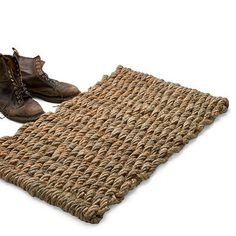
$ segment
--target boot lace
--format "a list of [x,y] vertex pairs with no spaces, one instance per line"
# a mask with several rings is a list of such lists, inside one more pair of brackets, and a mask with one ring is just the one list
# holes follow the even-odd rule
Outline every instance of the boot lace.
[[43,80],[46,80],[49,84],[53,85],[53,86],[58,84],[58,81],[54,79],[49,78],[48,74],[44,72],[42,73],[44,74],[39,75],[39,78]]
[[18,62],[16,58],[14,57],[13,56],[13,61],[16,67],[16,71],[8,70],[9,75],[11,82],[13,86],[14,91],[17,102],[20,104],[25,101],[23,99],[31,97],[25,86],[22,81],[22,78]]
[[36,69],[39,75],[39,78],[46,81],[53,86],[57,85],[58,83],[58,81],[54,79],[49,78],[48,74],[43,71],[42,68],[44,62],[42,62],[40,58],[36,58],[35,63]]

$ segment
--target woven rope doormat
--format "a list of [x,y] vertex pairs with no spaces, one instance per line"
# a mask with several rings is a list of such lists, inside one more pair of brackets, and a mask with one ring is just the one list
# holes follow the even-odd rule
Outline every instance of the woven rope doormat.
[[112,204],[119,203],[129,191],[151,175],[158,165],[167,161],[172,154],[177,152],[203,129],[205,125],[212,123],[215,117],[227,110],[228,102],[226,98],[217,97],[158,79],[152,76],[119,66],[110,76],[106,76],[98,83],[88,91],[69,101],[61,104],[55,113],[46,113],[36,122],[23,125],[13,137],[4,137],[0,139],[0,178],[19,186],[31,194],[76,216],[82,220],[92,223],[98,223]]

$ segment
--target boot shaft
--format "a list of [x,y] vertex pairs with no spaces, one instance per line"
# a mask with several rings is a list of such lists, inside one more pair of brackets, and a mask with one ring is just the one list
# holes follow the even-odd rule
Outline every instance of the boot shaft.
[[33,58],[21,56],[15,48],[13,48],[14,53],[13,56],[17,58],[20,66],[20,69],[24,80],[25,79],[40,76],[44,74],[43,70],[42,69],[45,62],[41,60],[40,56],[37,56]]
[[30,96],[25,87],[22,81],[20,67],[17,59],[15,56],[5,55],[1,55],[0,53],[0,97],[1,103],[14,104],[21,104],[25,101],[23,100],[29,98]]
[[10,76],[8,75],[10,75],[9,71],[10,72],[5,60],[5,58],[1,53],[0,56],[0,88],[4,88],[9,87],[10,83]]

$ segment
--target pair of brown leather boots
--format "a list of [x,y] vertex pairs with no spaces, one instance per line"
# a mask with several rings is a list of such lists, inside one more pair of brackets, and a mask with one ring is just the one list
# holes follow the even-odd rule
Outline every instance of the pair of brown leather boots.
[[71,99],[80,93],[80,92],[76,86],[49,78],[47,74],[43,70],[43,66],[45,62],[41,60],[40,55],[33,58],[20,56],[16,49],[13,48],[13,56],[0,54],[0,111],[3,115],[12,120],[23,123],[37,120],[44,112],[41,106],[31,97],[37,97],[49,102],[58,103]]

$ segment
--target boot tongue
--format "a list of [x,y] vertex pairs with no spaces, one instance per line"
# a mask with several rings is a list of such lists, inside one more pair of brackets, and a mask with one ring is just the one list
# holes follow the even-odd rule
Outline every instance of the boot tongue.
[[18,76],[19,73],[20,75],[20,70],[17,58],[15,56],[5,55],[4,58],[5,56],[5,60],[8,66],[8,67],[12,72],[13,73]]
[[20,56],[18,51],[16,51],[18,50],[13,47],[12,49],[14,53],[13,52],[13,56],[16,56],[18,58]]

